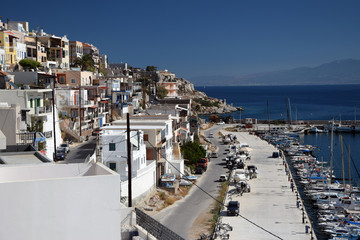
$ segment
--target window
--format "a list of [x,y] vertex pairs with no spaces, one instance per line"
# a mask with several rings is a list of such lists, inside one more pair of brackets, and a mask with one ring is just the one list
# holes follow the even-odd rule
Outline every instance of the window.
[[21,121],[26,121],[26,111],[25,110],[21,110]]
[[33,99],[30,99],[30,108],[33,108]]
[[116,149],[115,143],[109,143],[109,151],[115,151]]
[[60,76],[60,81],[59,79],[60,83],[64,84],[65,82],[65,76]]
[[76,83],[76,80],[75,79],[71,79],[71,83],[74,84]]
[[108,165],[108,166],[111,170],[116,171],[117,167],[115,166],[118,165],[114,162],[110,162]]

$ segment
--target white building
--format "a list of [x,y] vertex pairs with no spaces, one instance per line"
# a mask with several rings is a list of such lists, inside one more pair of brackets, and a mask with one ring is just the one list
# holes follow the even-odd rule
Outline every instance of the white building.
[[26,44],[18,42],[17,43],[17,47],[16,45],[17,51],[17,62],[19,62],[21,60],[26,58],[27,50]]
[[[174,159],[173,154],[173,135],[172,120],[170,115],[153,115],[151,116],[147,115],[142,116],[134,116],[130,118],[130,124],[131,130],[140,130],[144,132],[144,141],[146,145],[146,160],[156,160],[157,166],[157,175],[156,173],[157,182],[161,177],[161,176],[167,173],[172,173],[178,176],[181,174],[170,165],[173,165],[183,173],[184,167],[184,163],[183,159]],[[112,122],[112,124],[119,127],[119,129],[126,129],[126,120],[120,120]]]
[[[102,133],[100,139],[102,150],[102,154],[101,158],[103,163],[111,169],[119,173],[121,178],[121,197],[128,197],[128,178],[127,132],[120,126],[108,126],[102,128]],[[155,161],[146,161],[146,146],[143,140],[144,138],[144,131],[136,130],[130,132],[131,152],[131,171],[133,188],[132,189],[132,197],[135,202],[146,196],[149,192],[155,188],[156,184],[156,166]]]
[[121,239],[121,221],[127,208],[120,203],[120,188],[119,175],[98,163],[64,164],[48,164],[23,165],[19,166],[12,165],[0,167],[0,191],[6,193],[6,197],[0,198],[0,210],[1,214],[0,223],[1,228],[0,239],[55,240],[68,240],[77,239],[96,240],[100,239],[115,240]]
[[[38,121],[42,131],[41,131],[46,138],[45,150],[47,158],[53,159],[53,153],[55,152],[54,141],[54,137],[56,137],[56,141],[56,145],[59,146],[62,142],[59,124],[58,123],[58,112],[56,106],[54,110],[55,120],[53,120],[53,108],[51,103],[52,99],[52,89],[16,89],[12,90],[0,90],[0,102],[8,103],[9,107],[12,104],[20,104],[21,114],[21,121],[25,121],[26,124],[31,127],[33,125]],[[55,121],[55,132],[56,136],[55,136],[53,131],[54,129],[54,123]],[[25,130],[24,127],[20,126],[20,130]]]
[[2,69],[6,66],[4,66],[5,64],[5,51],[4,47],[0,46],[0,71],[5,69]]

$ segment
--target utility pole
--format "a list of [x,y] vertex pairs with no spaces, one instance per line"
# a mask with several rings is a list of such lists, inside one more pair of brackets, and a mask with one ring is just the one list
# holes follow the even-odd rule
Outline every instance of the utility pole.
[[55,123],[56,125],[55,116],[55,91],[54,93],[55,89],[55,78],[53,78],[52,96],[52,100],[53,116],[53,132],[54,146],[53,161],[55,162],[57,161],[56,152],[56,135],[55,128],[56,130]]
[[130,126],[129,113],[127,113],[127,152],[128,174],[128,207],[132,207],[132,178],[131,161],[131,151],[130,134]]
[[114,112],[113,105],[113,77],[111,80],[111,95],[110,100],[111,98],[110,102],[111,106],[110,104],[111,111],[110,109],[111,112],[110,113],[110,122],[114,121],[113,120],[113,110]]
[[79,129],[80,137],[80,142],[82,142],[82,128],[81,124],[82,126],[81,113],[81,80],[80,78],[79,89],[79,117],[80,131]]
[[142,81],[142,91],[143,103],[143,107],[144,111],[146,108],[146,95],[145,86],[146,88],[145,84],[146,86],[145,82],[145,78],[143,78]]

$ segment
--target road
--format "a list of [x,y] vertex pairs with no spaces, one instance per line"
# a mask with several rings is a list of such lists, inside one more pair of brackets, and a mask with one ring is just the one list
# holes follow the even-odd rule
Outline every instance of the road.
[[[154,216],[156,219],[179,235],[186,239],[192,239],[189,235],[190,230],[196,218],[209,209],[210,205],[215,201],[197,187],[193,186],[188,195],[183,199],[178,201],[173,205],[163,210]],[[197,182],[197,185],[216,198],[218,195],[218,188],[219,184],[218,179],[221,174],[225,174],[228,170],[222,160],[225,156],[223,155],[225,147],[224,145],[220,145],[218,137],[216,133],[225,126],[216,126],[204,131],[206,138],[210,132],[214,133],[215,138],[208,138],[211,142],[219,147],[218,158],[211,158],[211,161],[207,171],[203,174]]]
[[67,155],[65,159],[65,163],[83,163],[88,155],[90,154],[90,155],[94,153],[96,146],[96,137],[92,136],[93,137],[90,137],[88,141],[84,141],[83,143],[79,144],[73,143],[75,144],[70,145],[70,151]]

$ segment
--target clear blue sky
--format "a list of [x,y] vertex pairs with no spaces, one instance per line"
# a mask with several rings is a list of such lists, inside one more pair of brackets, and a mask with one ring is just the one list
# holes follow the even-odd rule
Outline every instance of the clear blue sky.
[[99,48],[102,54],[108,54],[110,62],[126,62],[132,66],[145,68],[148,64],[177,73],[177,77],[183,77],[191,80],[192,77],[221,75],[236,76],[266,71],[287,69],[304,66],[314,66],[335,60],[352,58],[360,59],[360,1],[356,0],[260,0],[238,0],[230,1],[194,0],[172,1],[168,0],[120,1],[48,1],[32,3],[21,0],[16,2],[8,1],[1,3],[0,15],[5,19],[30,21],[30,28],[42,27],[45,32],[60,35],[67,35],[69,39],[92,43]]

